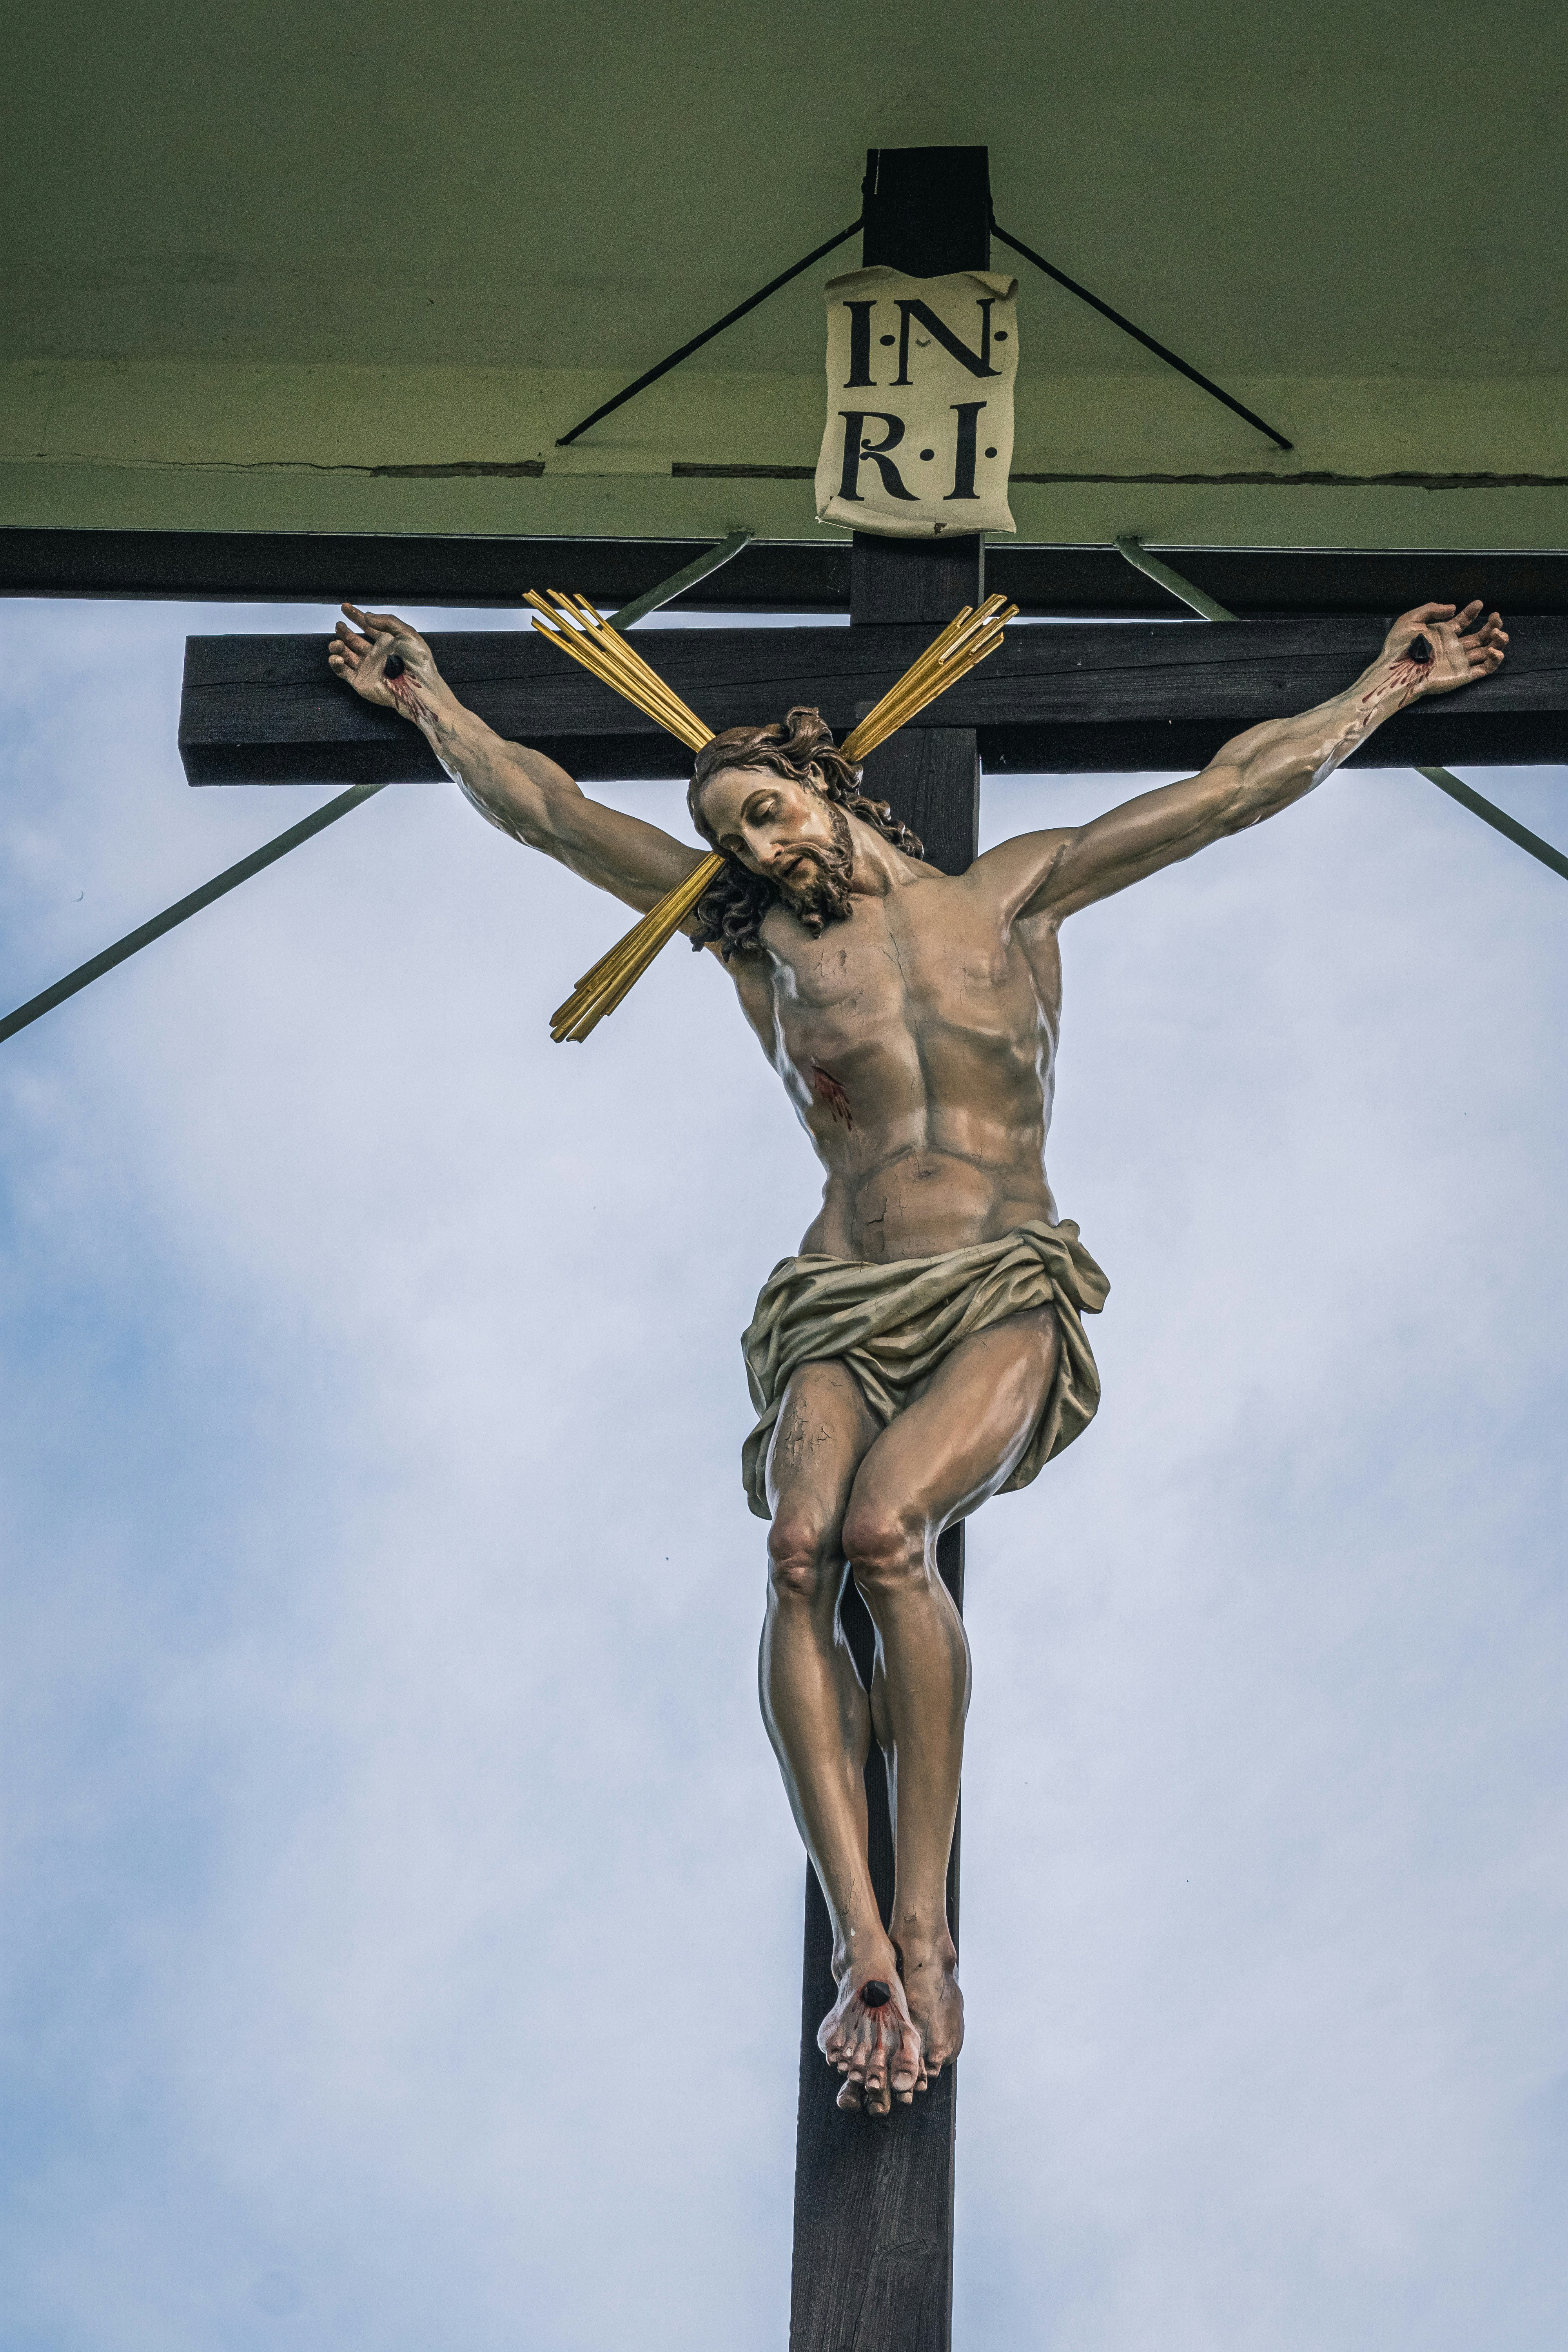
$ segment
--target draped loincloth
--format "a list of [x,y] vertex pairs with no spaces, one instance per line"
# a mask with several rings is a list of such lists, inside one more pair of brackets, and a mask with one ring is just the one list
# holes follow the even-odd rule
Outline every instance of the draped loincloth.
[[1080,1318],[1104,1307],[1109,1280],[1080,1243],[1075,1222],[1026,1223],[997,1240],[932,1256],[874,1264],[811,1254],[781,1260],[764,1285],[742,1343],[752,1402],[760,1416],[742,1449],[742,1475],[752,1513],[769,1518],[764,1478],[768,1449],[788,1380],[806,1361],[839,1359],[852,1370],[874,1414],[884,1426],[918,1397],[958,1342],[1016,1313],[1051,1304],[1056,1310],[1061,1343],[1053,1382],[1024,1454],[1001,1491],[1020,1489],[1087,1426],[1100,1402],[1100,1376]]

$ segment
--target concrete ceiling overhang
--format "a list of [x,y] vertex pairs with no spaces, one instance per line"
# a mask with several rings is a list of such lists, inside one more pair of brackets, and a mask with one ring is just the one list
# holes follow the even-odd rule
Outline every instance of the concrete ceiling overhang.
[[555,437],[640,371],[856,215],[866,146],[987,143],[998,219],[1286,432],[1287,455],[1024,263],[1014,506],[1021,541],[1102,543],[1129,530],[1155,541],[1266,547],[1568,548],[1568,332],[1562,185],[1568,20],[1556,4],[1480,13],[1449,0],[1392,17],[1347,0],[1301,9],[1170,0],[1065,7],[997,0],[983,10],[810,0],[771,13],[710,0],[669,5],[386,5],[356,12],[272,0],[241,12],[167,0],[150,9],[15,0],[8,16],[0,523],[73,528],[709,537],[742,522],[773,538],[818,540],[810,478],[823,414],[821,282],[859,258],[852,242],[566,452]]

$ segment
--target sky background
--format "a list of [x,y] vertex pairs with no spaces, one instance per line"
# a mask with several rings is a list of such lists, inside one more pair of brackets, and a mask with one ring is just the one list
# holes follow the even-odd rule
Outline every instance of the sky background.
[[[624,922],[616,906],[502,840],[446,785],[393,790],[0,1049],[5,1838],[2,2352],[669,2352],[785,2344],[803,1866],[753,1697],[763,1549],[737,1475],[749,1413],[737,1342],[760,1282],[811,1218],[819,1183],[808,1146],[711,962],[673,949],[584,1049],[552,1047],[546,1015]],[[966,1772],[956,2343],[994,2352],[1558,2352],[1568,2291],[1564,1486],[1568,890],[1411,774],[1352,772],[1290,814],[1071,921],[1052,1181],[1113,1285],[1093,1333],[1106,1398],[1094,1427],[1027,1492],[987,1506],[968,1538],[975,1689]],[[321,792],[186,789],[174,747],[184,633],[322,627],[326,612],[55,603],[5,606],[3,1003],[15,1004],[321,801]],[[984,838],[1092,814],[1127,788],[1100,777],[987,783]],[[1476,772],[1525,824],[1568,842],[1561,772]],[[678,786],[605,791],[687,835]]]

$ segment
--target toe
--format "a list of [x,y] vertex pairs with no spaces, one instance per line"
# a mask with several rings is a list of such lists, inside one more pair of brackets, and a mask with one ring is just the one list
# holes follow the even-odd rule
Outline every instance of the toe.
[[835,2104],[840,2110],[847,2112],[859,2110],[862,2105],[862,2095],[858,2084],[847,2080],[841,2085]]
[[889,2078],[894,2093],[907,2101],[912,2097],[921,2070],[921,2047],[919,2034],[900,2021],[900,2026],[889,2054]]

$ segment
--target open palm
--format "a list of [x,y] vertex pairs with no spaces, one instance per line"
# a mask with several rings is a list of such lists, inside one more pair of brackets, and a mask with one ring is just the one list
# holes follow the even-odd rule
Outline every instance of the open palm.
[[1501,665],[1509,640],[1496,611],[1480,619],[1484,608],[1478,599],[1458,612],[1452,604],[1430,603],[1401,615],[1389,633],[1382,651],[1385,659],[1425,661],[1421,640],[1431,652],[1430,665],[1417,689],[1423,694],[1449,692],[1492,673]]

